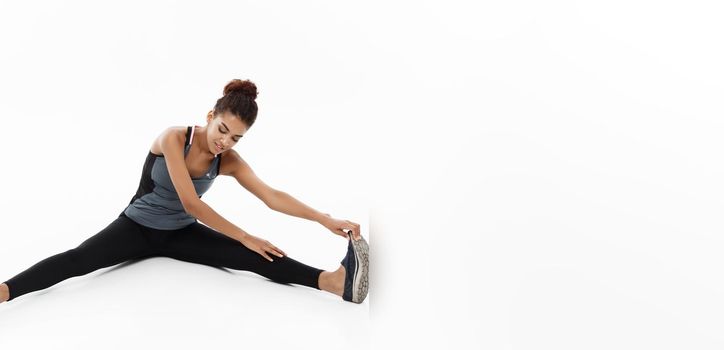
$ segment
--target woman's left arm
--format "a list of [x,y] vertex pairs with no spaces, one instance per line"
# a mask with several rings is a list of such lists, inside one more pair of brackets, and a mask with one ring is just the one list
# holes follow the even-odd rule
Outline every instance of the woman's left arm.
[[360,225],[351,221],[336,219],[325,213],[322,213],[306,205],[285,192],[274,189],[259,179],[249,165],[232,149],[228,153],[222,160],[222,168],[225,169],[225,174],[232,176],[245,188],[261,200],[271,209],[286,214],[314,221],[319,223],[334,233],[343,237],[348,238],[349,234],[343,230],[350,230],[353,239],[360,240]]
[[284,191],[274,190],[272,195],[267,199],[267,206],[273,210],[289,215],[306,219],[317,222],[324,226],[334,233],[343,237],[348,238],[348,234],[343,230],[347,229],[351,231],[352,237],[356,240],[360,240],[360,225],[351,221],[336,219],[325,213],[320,212],[303,203]]

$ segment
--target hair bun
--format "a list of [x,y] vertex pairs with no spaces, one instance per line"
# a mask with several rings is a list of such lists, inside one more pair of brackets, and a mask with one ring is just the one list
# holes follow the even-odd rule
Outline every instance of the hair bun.
[[233,79],[225,86],[223,92],[224,96],[225,96],[233,92],[239,92],[255,101],[258,94],[256,85],[248,79],[247,80]]

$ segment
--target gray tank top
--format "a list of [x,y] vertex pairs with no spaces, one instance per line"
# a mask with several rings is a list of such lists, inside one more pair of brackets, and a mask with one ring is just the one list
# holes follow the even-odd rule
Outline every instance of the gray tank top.
[[[137,192],[133,197],[128,205],[120,215],[125,215],[139,224],[156,229],[165,230],[175,230],[197,222],[194,217],[186,213],[170,178],[164,156],[155,154],[149,151],[145,161],[139,186]],[[210,188],[219,172],[221,157],[221,153],[215,157],[206,173],[202,177],[192,178],[192,182],[199,198]],[[184,158],[192,145],[194,127],[188,126],[186,134],[186,139],[184,147]]]

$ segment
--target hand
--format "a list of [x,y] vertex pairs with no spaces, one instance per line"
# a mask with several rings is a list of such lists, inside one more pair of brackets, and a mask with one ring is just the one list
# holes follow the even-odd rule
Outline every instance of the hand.
[[273,261],[273,259],[266,253],[270,253],[279,257],[285,256],[287,255],[283,251],[272,244],[268,241],[264,239],[254,236],[250,234],[247,234],[238,240],[245,246],[251,250],[256,252],[261,255],[269,261]]
[[351,221],[347,220],[343,220],[332,218],[328,213],[323,214],[329,218],[319,222],[333,233],[349,239],[349,233],[343,230],[347,229],[351,231],[353,239],[357,240],[361,239],[360,230],[360,225]]

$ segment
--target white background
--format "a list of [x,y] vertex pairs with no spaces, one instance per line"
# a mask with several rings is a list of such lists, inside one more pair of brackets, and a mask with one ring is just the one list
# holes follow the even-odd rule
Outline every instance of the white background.
[[[205,2],[202,6],[169,1],[152,3],[28,2],[0,4],[0,98],[3,199],[0,253],[0,276],[6,279],[46,257],[75,246],[113,220],[135,192],[146,152],[155,136],[168,125],[201,125],[228,79],[249,78],[259,85],[259,119],[236,148],[264,180],[322,211],[361,223],[372,248],[371,291],[364,305],[345,304],[332,295],[302,287],[286,288],[237,270],[231,275],[218,269],[156,258],[64,281],[51,288],[0,305],[0,345],[95,346],[169,345],[183,348],[209,344],[277,348],[335,348],[596,349],[688,348],[717,349],[724,347],[723,255],[722,118],[722,10],[713,2],[610,1],[606,2],[333,2]],[[267,238],[308,264],[331,270],[342,257],[346,242],[317,224],[272,212],[229,178],[220,178],[203,199],[243,229]]]

